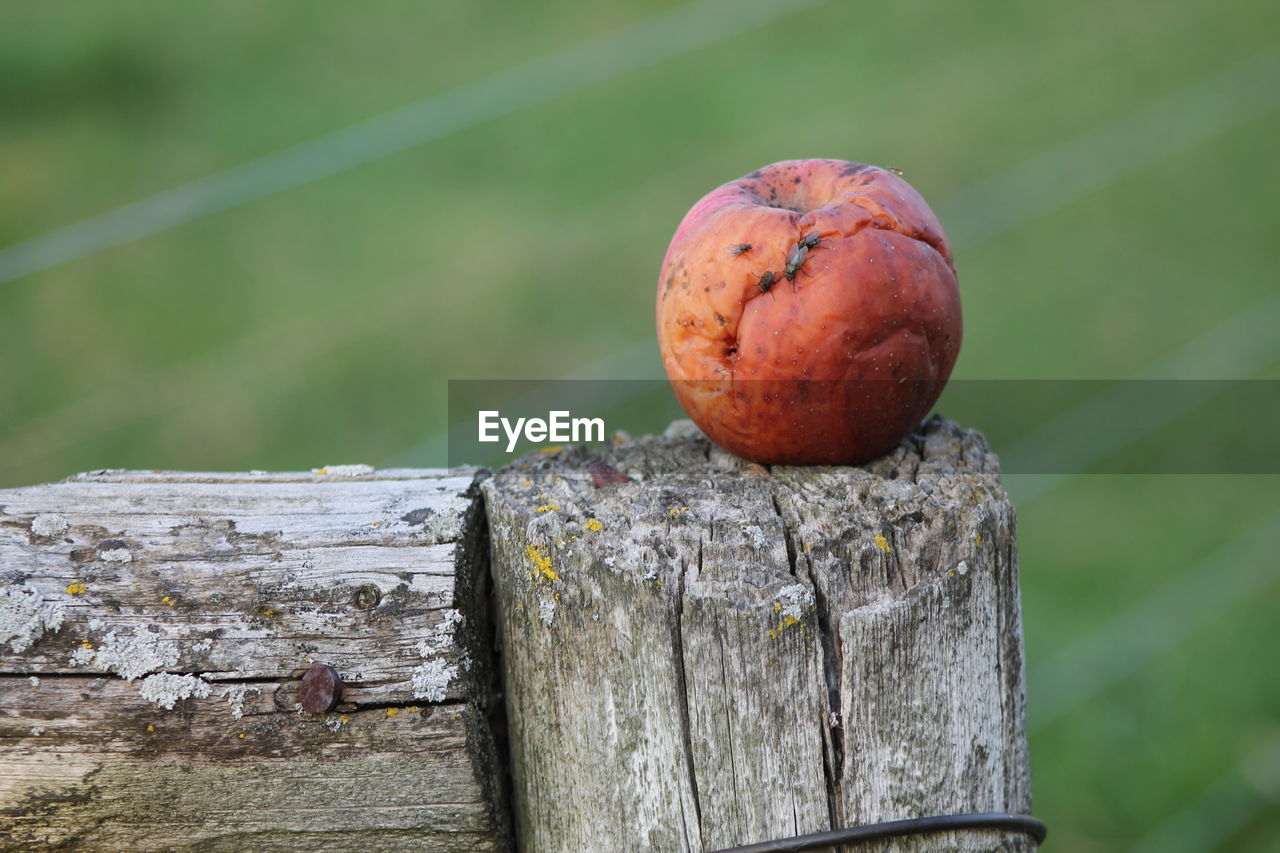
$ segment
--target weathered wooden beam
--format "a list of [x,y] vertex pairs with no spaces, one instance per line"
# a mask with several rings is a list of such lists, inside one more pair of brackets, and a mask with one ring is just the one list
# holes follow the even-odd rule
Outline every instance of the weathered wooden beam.
[[[299,850],[332,847],[373,850],[496,851],[510,848],[501,767],[490,723],[492,658],[487,599],[487,543],[474,471],[374,471],[363,466],[341,466],[306,474],[198,474],[104,471],[56,484],[0,491],[0,841],[5,848]],[[335,666],[347,683],[333,712],[309,715],[298,708],[298,679],[315,662]]]
[[[1013,512],[998,483],[998,464],[979,436],[938,418],[890,455],[863,468],[763,469],[716,450],[686,424],[658,438],[536,456],[476,482],[479,472],[370,471],[356,466],[302,474],[189,474],[98,472],[58,484],[0,492],[0,848],[310,850],[340,844],[351,849],[502,850],[512,846],[493,714],[492,630],[501,635],[515,797],[524,850],[706,850],[849,825],[927,815],[1029,809]],[[880,848],[914,850],[1030,850],[1030,838],[1012,832],[962,831]],[[336,710],[314,716],[298,710],[298,679],[315,662],[335,666],[348,681]],[[499,619],[491,628],[486,577],[491,528]]]
[[[595,450],[575,448],[526,460],[484,481],[503,643],[516,812],[523,846],[535,851],[711,850],[856,824],[943,814],[1029,810],[1030,800],[1013,509],[999,483],[998,463],[980,435],[935,418],[888,456],[862,468],[763,468],[720,452],[687,425],[655,437]],[[924,836],[876,849],[924,851],[1031,850],[1035,843],[1026,835],[983,830]]]

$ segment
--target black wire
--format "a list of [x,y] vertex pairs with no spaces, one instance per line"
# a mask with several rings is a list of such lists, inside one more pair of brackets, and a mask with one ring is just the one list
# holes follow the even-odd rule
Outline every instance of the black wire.
[[976,813],[901,820],[833,830],[719,850],[714,853],[795,853],[844,843],[870,841],[911,835],[967,829],[998,829],[1024,833],[1031,836],[1039,846],[1047,836],[1047,827],[1043,822],[1031,816],[1003,813]]

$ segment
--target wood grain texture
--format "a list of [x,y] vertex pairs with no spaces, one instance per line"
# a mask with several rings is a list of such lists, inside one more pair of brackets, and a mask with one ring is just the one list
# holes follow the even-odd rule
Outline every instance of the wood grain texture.
[[[516,811],[523,845],[530,850],[710,850],[853,824],[958,812],[1030,810],[1013,509],[999,484],[999,465],[980,435],[935,418],[888,456],[862,468],[763,468],[717,450],[685,423],[663,436],[528,458],[484,481],[503,646]],[[1030,838],[1011,833],[965,832],[910,839],[876,849],[922,851],[1032,850]],[[607,463],[632,481],[613,484],[588,468]]]
[[[486,594],[487,548],[474,471],[379,471],[347,466],[300,474],[198,474],[155,472],[94,472],[56,484],[0,491],[0,844],[6,848],[300,850],[341,845],[354,849],[503,850],[509,847],[497,753],[489,721],[492,653]],[[338,708],[326,715],[304,714],[297,705],[297,679],[315,661],[336,666],[346,683]]]

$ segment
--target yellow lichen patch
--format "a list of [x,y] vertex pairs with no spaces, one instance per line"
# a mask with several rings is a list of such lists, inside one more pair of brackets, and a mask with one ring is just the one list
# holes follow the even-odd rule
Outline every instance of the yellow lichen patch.
[[781,603],[777,602],[775,602],[774,607],[774,613],[781,612],[782,607]]
[[327,467],[325,468],[321,468],[313,469],[312,472],[315,475],[327,475],[328,471]]
[[975,537],[975,546],[980,547],[982,543],[982,536],[979,532]]
[[171,599],[170,596],[165,596],[161,598],[162,603],[169,603]]
[[264,616],[269,617],[274,616],[274,610],[270,609],[266,609],[262,611]]
[[90,649],[94,648],[93,644],[86,638],[82,638],[81,643],[82,647],[86,649]]
[[349,722],[349,717],[346,715],[342,715],[339,719],[339,723],[345,724]]
[[592,532],[598,532],[603,529],[603,525],[599,520],[592,518],[587,520],[586,525],[586,529]]
[[155,728],[154,724],[148,724],[145,729],[149,732],[154,732]]
[[84,582],[80,580],[76,580],[67,586],[65,590],[67,594],[74,595],[83,595],[88,590]]
[[547,503],[536,508],[537,513],[543,513],[551,511],[556,511],[561,510],[559,506],[553,503]]
[[890,551],[890,547],[885,536],[878,534],[874,537],[874,541],[877,548],[887,553]]
[[673,517],[678,517],[685,512],[687,512],[689,508],[688,506],[682,506],[677,508],[672,508],[667,512]]
[[384,524],[384,522],[380,520],[376,520],[371,522],[370,521],[371,526],[380,526]]
[[409,706],[406,710],[410,713],[419,713],[420,709],[418,706]]
[[238,738],[243,739],[246,737],[246,733],[242,732],[238,734]]
[[399,712],[399,708],[386,708],[385,714],[387,718],[393,718],[397,716]]
[[557,453],[563,449],[563,446],[559,445],[554,445],[539,449],[539,453],[545,455]]
[[526,555],[534,566],[533,573],[535,577],[541,577],[553,581],[559,580],[559,575],[552,569],[550,556],[545,553],[542,549],[535,545],[530,544],[526,546]]
[[788,613],[777,626],[769,631],[770,638],[775,639],[782,635],[785,630],[799,622],[797,618]]
[[523,481],[522,486],[527,488],[532,486],[532,481],[528,479],[527,479]]
[[803,550],[808,553],[811,549],[811,543],[807,542],[803,542]]

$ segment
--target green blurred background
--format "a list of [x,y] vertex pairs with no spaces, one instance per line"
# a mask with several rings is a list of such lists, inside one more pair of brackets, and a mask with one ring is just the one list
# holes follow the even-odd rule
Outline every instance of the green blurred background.
[[[292,469],[347,462],[441,465],[447,379],[660,376],[652,333],[653,291],[665,243],[687,207],[709,188],[773,160],[824,155],[897,167],[933,204],[956,246],[967,328],[956,377],[994,379],[1242,378],[1279,376],[1280,12],[1261,0],[1044,4],[918,0],[886,4],[767,0],[608,3],[186,3],[6,4],[0,15],[0,487],[34,483],[93,468]],[[1276,476],[1007,477],[1019,507],[1036,811],[1053,830],[1045,850],[1280,850],[1280,558],[1280,506]]]

